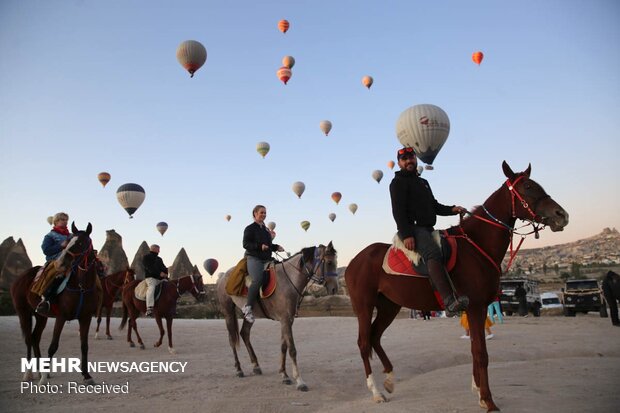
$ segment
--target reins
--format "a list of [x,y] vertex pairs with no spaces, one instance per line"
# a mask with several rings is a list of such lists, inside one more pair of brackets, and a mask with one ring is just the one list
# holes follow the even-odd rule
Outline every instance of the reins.
[[[92,249],[92,240],[86,249],[80,253],[74,253],[69,250],[65,252],[74,258],[71,265],[71,270],[69,277],[75,274],[78,278],[78,288],[69,287],[68,282],[64,289],[69,292],[78,292],[80,293],[78,305],[73,319],[77,319],[82,310],[85,294],[94,291],[95,287],[95,283],[88,289],[85,288],[83,284],[83,277],[80,277],[80,273],[87,274],[93,267],[96,261],[94,258],[89,262],[88,258]],[[83,261],[83,267],[81,264]]]

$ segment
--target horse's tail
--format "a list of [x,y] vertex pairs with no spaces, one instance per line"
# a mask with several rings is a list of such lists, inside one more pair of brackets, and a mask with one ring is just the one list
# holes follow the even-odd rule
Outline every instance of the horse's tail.
[[128,316],[128,310],[127,306],[123,300],[122,304],[122,308],[123,312],[121,323],[120,322],[119,330],[123,330],[127,322]]

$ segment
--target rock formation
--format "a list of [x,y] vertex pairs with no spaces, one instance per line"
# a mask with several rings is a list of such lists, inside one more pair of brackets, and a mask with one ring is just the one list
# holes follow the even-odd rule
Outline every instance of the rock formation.
[[169,275],[170,279],[176,279],[188,275],[194,274],[194,267],[191,262],[184,248],[181,248],[172,265],[169,269]]
[[0,244],[0,272],[8,255],[10,251],[14,246],[16,244],[13,237],[11,236],[7,238]]
[[11,248],[4,261],[0,275],[0,289],[8,290],[15,279],[24,272],[32,267],[32,263],[28,256],[24,244],[20,238],[15,245]]
[[131,267],[135,272],[135,278],[141,280],[145,278],[145,270],[142,261],[144,256],[149,253],[150,249],[148,244],[144,240],[140,245],[136,253],[132,262]]
[[99,259],[103,262],[106,267],[106,274],[111,274],[128,269],[129,267],[128,258],[122,247],[122,238],[114,229],[106,231],[106,241],[98,253]]

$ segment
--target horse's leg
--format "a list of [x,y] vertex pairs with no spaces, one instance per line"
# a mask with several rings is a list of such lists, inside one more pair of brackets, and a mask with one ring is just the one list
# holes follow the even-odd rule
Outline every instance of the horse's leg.
[[488,371],[488,355],[486,347],[485,332],[484,325],[487,314],[487,308],[484,306],[477,308],[471,305],[467,311],[467,315],[470,328],[471,345],[471,349],[473,361],[473,371],[472,390],[476,384],[479,396],[479,402],[480,406],[487,409],[487,411],[499,411],[492,398],[489,386]]
[[[32,333],[32,345],[34,353],[35,358],[41,358],[40,341],[48,320],[48,318],[35,313],[35,325],[34,329]],[[40,373],[37,373],[37,375],[40,379]]]
[[235,306],[229,296],[223,297],[225,298],[220,297],[220,303],[221,309],[224,314],[229,339],[229,343],[234,355],[236,373],[237,377],[244,377],[244,374],[240,366],[237,350],[237,346],[239,345],[239,331],[238,322],[235,311]]
[[132,327],[133,328],[137,338],[140,349],[145,349],[145,346],[138,331],[137,326],[137,314],[135,314],[135,315],[131,317],[131,322],[130,327]]
[[259,375],[263,373],[260,367],[258,362],[257,357],[253,349],[250,339],[250,331],[253,325],[244,320],[240,331],[240,335],[245,345],[250,357],[251,362],[253,366],[253,373]]
[[133,325],[134,313],[132,308],[128,305],[126,305],[129,321],[128,320],[127,338],[127,342],[128,342],[130,347],[135,347],[135,343],[133,341],[131,336],[132,334]]
[[170,314],[166,316],[167,327],[168,333],[168,338],[169,344],[168,349],[170,354],[176,354],[176,350],[173,348],[172,339],[172,328],[173,316]]
[[377,302],[377,314],[371,326],[371,334],[370,339],[372,347],[376,352],[384,367],[384,372],[386,375],[384,382],[384,387],[387,392],[391,394],[394,390],[394,382],[393,367],[390,361],[381,345],[381,337],[384,332],[396,317],[400,310],[401,306],[394,303],[382,295],[379,295]]
[[294,340],[292,332],[292,324],[295,318],[285,318],[281,321],[282,331],[282,335],[283,339],[287,341],[289,355],[292,361],[293,377],[297,383],[296,389],[302,391],[308,391],[308,387],[303,380],[299,372],[296,357],[297,354]]
[[[279,372],[282,378],[282,383],[288,385],[292,384],[292,380],[289,377],[286,372],[286,361],[288,346],[288,341],[284,334],[284,329],[282,324],[281,345],[281,367]],[[284,324],[284,321],[281,322]]]
[[[58,349],[60,337],[66,321],[65,319],[59,316],[56,319],[54,327],[53,336],[52,340],[48,349],[48,358],[52,358]],[[39,385],[45,385],[49,380],[49,373],[41,373],[41,377]]]
[[160,316],[158,312],[155,316],[155,319],[160,332],[160,336],[158,341],[154,344],[154,347],[160,347],[162,343],[163,337],[165,333],[162,322],[161,316]]
[[372,349],[370,340],[371,338],[371,325],[373,306],[365,306],[361,308],[363,306],[358,306],[357,314],[358,322],[358,345],[365,370],[367,388],[372,392],[374,401],[378,403],[387,401],[384,395],[378,390],[373,377],[370,362],[371,353]]
[[113,305],[113,302],[108,305],[106,305],[106,337],[108,340],[112,340],[114,338],[111,336],[110,329],[110,323],[111,313]]
[[[99,332],[100,326],[102,319],[102,314],[103,306],[105,305],[105,301],[104,301],[101,307],[98,308],[97,313],[97,323],[94,337],[96,340],[99,339]],[[109,331],[106,332],[109,334]]]
[[79,319],[79,328],[81,347],[81,369],[85,384],[93,384],[95,383],[88,371],[88,334],[92,316],[84,316]]

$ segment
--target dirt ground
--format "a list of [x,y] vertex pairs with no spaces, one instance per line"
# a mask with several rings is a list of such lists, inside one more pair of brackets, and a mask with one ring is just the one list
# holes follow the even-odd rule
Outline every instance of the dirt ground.
[[[26,356],[17,317],[0,317],[0,412],[59,412],[72,411],[95,412],[263,412],[267,413],[304,412],[350,413],[357,412],[481,412],[476,396],[470,392],[471,358],[469,340],[459,339],[463,333],[457,319],[396,319],[384,336],[383,345],[395,367],[396,387],[388,403],[375,404],[365,384],[363,368],[357,347],[357,321],[350,317],[320,317],[298,318],[294,325],[300,371],[309,388],[309,392],[300,392],[292,385],[282,385],[279,374],[280,324],[269,320],[257,320],[251,335],[264,374],[254,375],[244,346],[240,350],[240,358],[246,377],[238,378],[234,375],[233,359],[223,320],[175,320],[173,327],[176,355],[169,354],[166,347],[152,348],[158,336],[155,321],[142,319],[138,321],[147,349],[129,348],[124,333],[118,332],[119,319],[112,319],[114,340],[94,340],[91,326],[90,361],[172,361],[187,362],[185,373],[93,373],[96,383],[129,384],[129,394],[34,394],[21,388],[20,358]],[[505,324],[493,326],[494,339],[488,341],[491,389],[495,401],[504,412],[616,412],[620,403],[620,329],[593,313],[572,318],[545,316],[538,318],[508,317]],[[79,357],[78,324],[72,321],[64,330],[56,357]],[[80,373],[56,373],[49,382],[66,386],[69,381],[81,381]],[[382,390],[383,373],[376,357],[372,362],[376,381]],[[50,341],[52,326],[50,322],[41,341],[44,356]],[[292,375],[289,361],[286,370]]]

